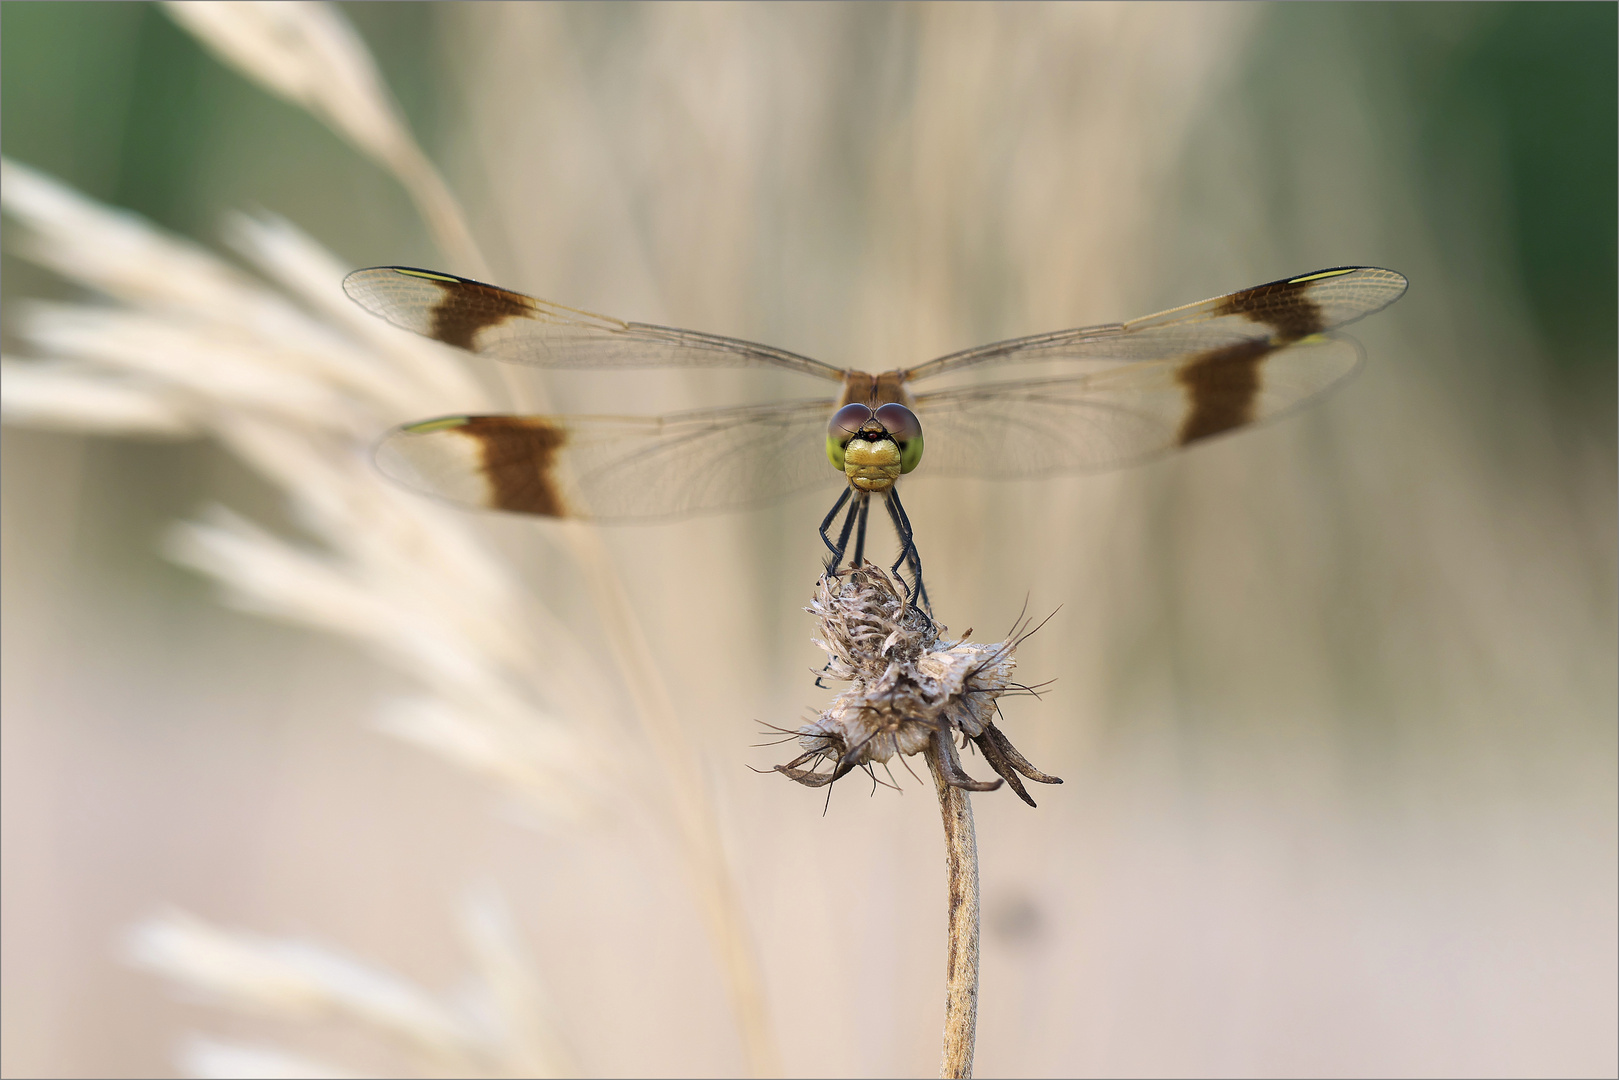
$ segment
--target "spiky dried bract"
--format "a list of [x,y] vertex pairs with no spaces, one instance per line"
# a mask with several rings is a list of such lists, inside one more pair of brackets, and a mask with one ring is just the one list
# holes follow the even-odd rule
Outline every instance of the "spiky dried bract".
[[[992,767],[1032,807],[1019,775],[1043,783],[1062,783],[1029,764],[994,724],[998,699],[1009,690],[1022,689],[1012,682],[1019,633],[1000,643],[980,643],[945,638],[944,628],[910,605],[893,580],[880,568],[867,563],[841,576],[823,576],[808,611],[819,619],[822,633],[816,644],[829,654],[824,675],[852,683],[813,721],[797,729],[802,754],[776,770],[805,786],[824,787],[856,768],[885,763],[897,755],[917,754],[934,747],[948,783],[969,790],[995,790],[1002,780],[978,782],[964,774],[956,748],[957,733],[977,744]],[[822,762],[832,763],[831,771],[817,771]]]

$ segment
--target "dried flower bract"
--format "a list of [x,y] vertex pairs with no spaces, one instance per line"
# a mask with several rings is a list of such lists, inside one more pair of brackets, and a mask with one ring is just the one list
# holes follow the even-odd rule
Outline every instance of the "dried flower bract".
[[[852,683],[817,718],[796,731],[802,754],[775,770],[811,788],[828,785],[856,768],[889,762],[894,756],[936,751],[945,780],[955,787],[976,791],[999,789],[1002,780],[976,781],[964,773],[956,746],[957,733],[976,744],[990,765],[1030,806],[1034,805],[1020,778],[1051,784],[1062,782],[1030,765],[994,723],[1000,697],[1008,693],[1033,693],[1031,688],[1013,682],[1015,648],[1029,633],[1026,623],[1003,642],[985,644],[943,638],[944,628],[908,604],[895,583],[882,569],[867,563],[839,577],[823,576],[808,611],[820,620],[821,636],[816,642],[830,657],[824,675]],[[817,771],[822,762],[832,763],[830,771]]]

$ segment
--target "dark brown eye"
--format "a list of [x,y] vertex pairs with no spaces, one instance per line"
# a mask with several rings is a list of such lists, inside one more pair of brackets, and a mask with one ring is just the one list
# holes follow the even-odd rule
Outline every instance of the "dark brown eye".
[[918,418],[910,409],[900,403],[888,403],[878,408],[874,414],[876,419],[896,442],[904,443],[921,437],[921,428]]
[[842,441],[859,432],[861,428],[873,416],[872,412],[865,404],[851,403],[838,410],[828,423],[828,435]]

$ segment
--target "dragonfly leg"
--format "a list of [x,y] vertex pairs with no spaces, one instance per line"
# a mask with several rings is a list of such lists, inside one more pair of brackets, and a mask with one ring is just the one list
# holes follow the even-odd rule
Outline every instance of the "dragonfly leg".
[[[826,575],[836,576],[840,571],[842,561],[858,515],[859,502],[850,504],[836,545],[827,540],[824,530],[822,536],[832,554],[825,567]],[[846,489],[834,508],[833,514],[847,502],[853,491],[852,487]]]
[[[835,545],[828,535],[828,530],[836,516],[849,502],[855,489],[846,486],[841,495],[820,526],[820,536],[832,554],[825,568],[827,575],[838,575],[861,504],[858,500],[850,506]],[[831,689],[821,680],[831,667],[830,659],[815,678],[814,685],[821,689]]]
[[[845,486],[839,498],[820,524],[819,535],[827,547],[841,562],[842,546],[835,546],[828,535],[828,531],[839,512],[848,501],[853,491],[853,487]],[[847,529],[842,542],[846,543],[847,535]]]
[[899,572],[901,566],[908,565],[911,558],[913,542],[898,513],[894,499],[894,493],[892,489],[885,494],[885,505],[901,546],[900,556],[889,569],[889,573],[897,580],[905,592],[907,600],[914,605],[915,592]]
[[913,607],[920,605],[920,610],[931,618],[931,607],[924,584],[919,554],[915,542],[913,529],[897,493],[897,488],[891,488],[887,493],[886,500],[891,519],[902,545],[901,556],[890,570],[904,587],[906,585],[899,573],[900,565],[907,565],[912,572],[915,584],[914,591],[906,586]]
[[852,568],[859,568],[864,562],[864,550],[866,537],[870,495],[866,492],[860,492],[858,496],[858,527],[856,531],[855,548],[851,564]]

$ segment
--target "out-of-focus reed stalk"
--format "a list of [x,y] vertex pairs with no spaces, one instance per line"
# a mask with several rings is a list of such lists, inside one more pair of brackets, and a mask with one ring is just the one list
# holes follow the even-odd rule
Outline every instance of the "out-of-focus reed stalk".
[[[305,108],[394,174],[409,193],[446,254],[461,261],[476,276],[487,277],[487,264],[451,192],[413,137],[362,40],[333,6],[312,2],[291,4],[203,2],[165,5],[171,15],[228,64],[271,91]],[[709,925],[731,993],[750,1070],[756,1075],[774,1075],[781,1071],[746,915],[719,833],[718,821],[699,766],[623,586],[595,528],[577,524],[566,528],[567,545],[584,572],[606,627],[616,661],[668,789],[684,864]]]
[[782,1068],[771,1027],[758,960],[732,868],[721,842],[717,817],[691,744],[653,659],[651,648],[598,534],[592,527],[576,524],[567,527],[571,550],[586,572],[599,613],[607,627],[620,672],[635,704],[645,732],[661,762],[679,824],[676,835],[685,856],[682,862],[697,896],[729,986],[748,1065],[755,1076],[775,1076]]

